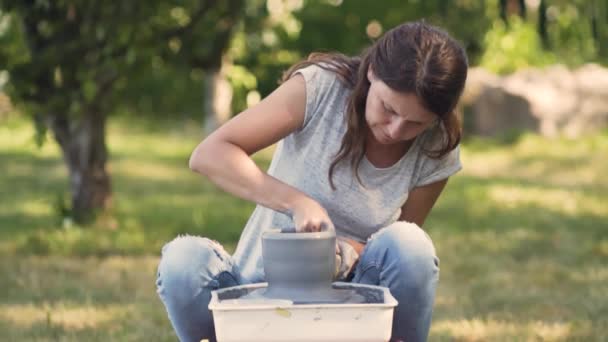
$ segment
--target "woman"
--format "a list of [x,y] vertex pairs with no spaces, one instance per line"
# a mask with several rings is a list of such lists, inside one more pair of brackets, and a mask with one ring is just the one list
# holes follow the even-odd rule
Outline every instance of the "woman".
[[[157,281],[158,292],[165,305],[174,328],[182,341],[214,340],[213,320],[207,307],[212,289],[264,281],[261,254],[261,235],[265,229],[294,227],[298,232],[334,228],[337,234],[338,280],[386,286],[400,303],[395,310],[392,340],[425,341],[428,335],[440,264],[429,236],[420,228],[450,176],[460,170],[459,152],[460,126],[454,110],[466,81],[467,59],[462,47],[442,30],[421,22],[403,24],[387,32],[359,57],[349,57],[338,54],[313,54],[309,59],[294,66],[285,74],[283,84],[257,105],[242,112],[201,142],[192,153],[189,167],[230,193],[258,204],[242,233],[235,253],[232,257],[215,241],[199,237],[179,237],[164,246]],[[278,145],[267,174],[259,169],[249,156],[277,141]]]

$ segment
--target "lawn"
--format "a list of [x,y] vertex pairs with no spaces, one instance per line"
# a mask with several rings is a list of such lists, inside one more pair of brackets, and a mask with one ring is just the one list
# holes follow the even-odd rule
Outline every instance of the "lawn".
[[[67,174],[56,145],[49,137],[42,149],[36,147],[30,122],[13,116],[0,123],[0,271],[0,321],[1,341],[172,341],[176,339],[155,292],[155,270],[162,244],[178,234],[197,234],[213,237],[232,251],[254,205],[225,194],[187,169],[188,156],[200,137],[199,123],[186,121],[149,124],[134,118],[111,120],[108,139],[114,195],[112,214],[101,218],[95,227],[80,228],[60,214],[67,199]],[[527,134],[506,141],[477,139],[465,141],[462,152],[463,171],[452,178],[425,226],[435,243],[441,262],[441,278],[437,295],[430,341],[608,341],[608,132],[576,140],[543,138]],[[273,150],[261,151],[254,159],[266,169]]]

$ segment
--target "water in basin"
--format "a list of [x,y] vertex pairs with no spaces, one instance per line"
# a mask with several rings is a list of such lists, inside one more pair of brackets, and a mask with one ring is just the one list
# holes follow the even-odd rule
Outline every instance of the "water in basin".
[[319,304],[377,304],[384,303],[384,295],[382,290],[378,289],[361,286],[357,286],[357,284],[332,284],[332,297],[322,300],[290,300],[275,298],[268,298],[264,295],[267,290],[266,286],[259,288],[237,288],[224,291],[217,296],[220,303],[229,304],[253,305],[258,304]]

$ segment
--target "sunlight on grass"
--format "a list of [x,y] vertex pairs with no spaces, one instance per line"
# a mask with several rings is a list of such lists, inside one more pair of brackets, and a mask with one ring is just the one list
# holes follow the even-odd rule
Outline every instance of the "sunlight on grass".
[[28,163],[23,163],[12,161],[8,161],[4,166],[3,164],[4,172],[7,174],[13,174],[17,175],[22,174],[32,174],[37,171],[35,169],[35,165]]
[[142,160],[134,158],[132,159],[124,159],[111,162],[111,171],[125,177],[131,177],[149,181],[172,181],[190,171],[187,168],[187,159],[185,159],[182,167],[178,167],[171,165],[158,164],[158,162]]
[[1,340],[17,341],[48,340],[90,341],[94,340],[117,341],[176,341],[175,336],[155,290],[156,270],[158,263],[158,257],[128,257],[112,256],[104,258],[67,258],[55,256],[45,257],[24,256],[13,260],[5,258],[0,260],[0,285],[3,289],[0,305],[0,320]]
[[451,254],[449,251],[462,251],[466,246],[467,254],[479,255],[506,253],[512,253],[513,249],[533,243],[535,241],[545,241],[548,237],[546,232],[535,231],[527,229],[523,227],[510,227],[502,231],[488,230],[482,231],[463,232],[457,235],[452,235],[443,231],[439,231],[432,233],[433,240],[441,256],[445,251]]
[[4,215],[15,214],[28,216],[33,217],[48,216],[52,214],[52,208],[49,203],[43,200],[33,200],[29,201],[26,201],[22,203],[16,202],[4,204],[0,209],[0,215]]
[[492,320],[476,319],[468,320],[450,320],[437,322],[432,325],[432,334],[443,334],[451,336],[455,341],[486,341],[509,340],[520,340],[515,336],[533,336],[543,341],[557,341],[568,340],[571,330],[570,324],[566,323],[537,321],[533,322],[519,323]]
[[35,324],[43,323],[60,326],[66,330],[78,330],[88,328],[96,328],[113,321],[120,320],[134,310],[132,305],[110,305],[105,307],[87,306],[75,306],[59,304],[53,305],[39,305],[25,304],[23,305],[0,305],[0,319],[7,321],[18,326],[22,329],[32,328]]
[[0,270],[4,275],[0,282],[7,291],[9,297],[5,298],[4,304],[29,304],[33,301],[38,305],[46,304],[57,305],[67,301],[93,305],[110,304],[124,301],[129,302],[135,298],[144,297],[150,300],[156,300],[155,286],[156,268],[158,264],[158,257],[135,257],[113,256],[102,258],[89,257],[81,258],[49,257],[38,257],[30,256],[17,260],[4,260],[0,265]]
[[550,189],[529,185],[525,188],[517,186],[491,185],[488,189],[489,198],[499,205],[508,208],[514,208],[520,206],[530,206],[530,205],[553,210],[570,215],[604,215],[608,216],[608,200],[600,197],[582,193],[577,191],[560,189]]
[[16,209],[25,215],[38,216],[46,216],[52,214],[51,208],[47,202],[39,200],[33,200],[31,201],[26,201],[18,205]]
[[31,234],[19,239],[20,243],[18,249],[22,253],[29,253],[41,255],[51,254],[62,255],[76,255],[83,256],[94,255],[103,256],[113,254],[140,254],[158,245],[149,242],[141,227],[137,226],[125,227],[120,227],[120,229],[95,229],[73,226],[69,228],[63,228],[45,232],[41,231]]
[[16,117],[18,118],[11,118],[7,124],[0,125],[0,151],[4,150],[7,151],[18,151],[25,153],[33,154],[40,157],[60,156],[60,150],[58,146],[54,141],[52,136],[49,131],[45,136],[44,143],[40,149],[36,144],[34,124],[29,119]]
[[134,156],[140,158],[149,158],[153,156],[155,158],[173,158],[180,155],[186,157],[185,162],[185,168],[187,168],[187,158],[196,145],[201,139],[191,131],[184,127],[184,131],[177,130],[168,128],[161,140],[157,135],[142,131],[138,129],[129,130],[111,122],[109,126],[107,141],[111,153]]
[[26,147],[31,148],[34,142],[33,138],[34,132],[33,124],[31,122],[24,119],[17,120],[12,120],[7,124],[0,125],[0,145],[4,149],[13,149]]
[[602,135],[591,136],[586,139],[548,139],[526,133],[520,140],[513,145],[486,146],[492,142],[483,139],[475,140],[463,148],[462,157],[464,168],[463,173],[485,178],[502,177],[540,180],[553,184],[579,187],[583,185],[587,186],[601,184],[605,187],[608,186],[608,182],[602,175],[608,174],[608,164],[601,156],[608,152],[608,138]]

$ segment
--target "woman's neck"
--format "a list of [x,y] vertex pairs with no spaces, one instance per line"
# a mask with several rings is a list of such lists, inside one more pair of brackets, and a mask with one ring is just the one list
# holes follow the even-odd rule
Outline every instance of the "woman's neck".
[[399,161],[407,152],[414,142],[414,139],[393,144],[388,145],[382,144],[376,140],[372,133],[368,132],[366,144],[366,157],[373,165],[380,168],[389,167]]

